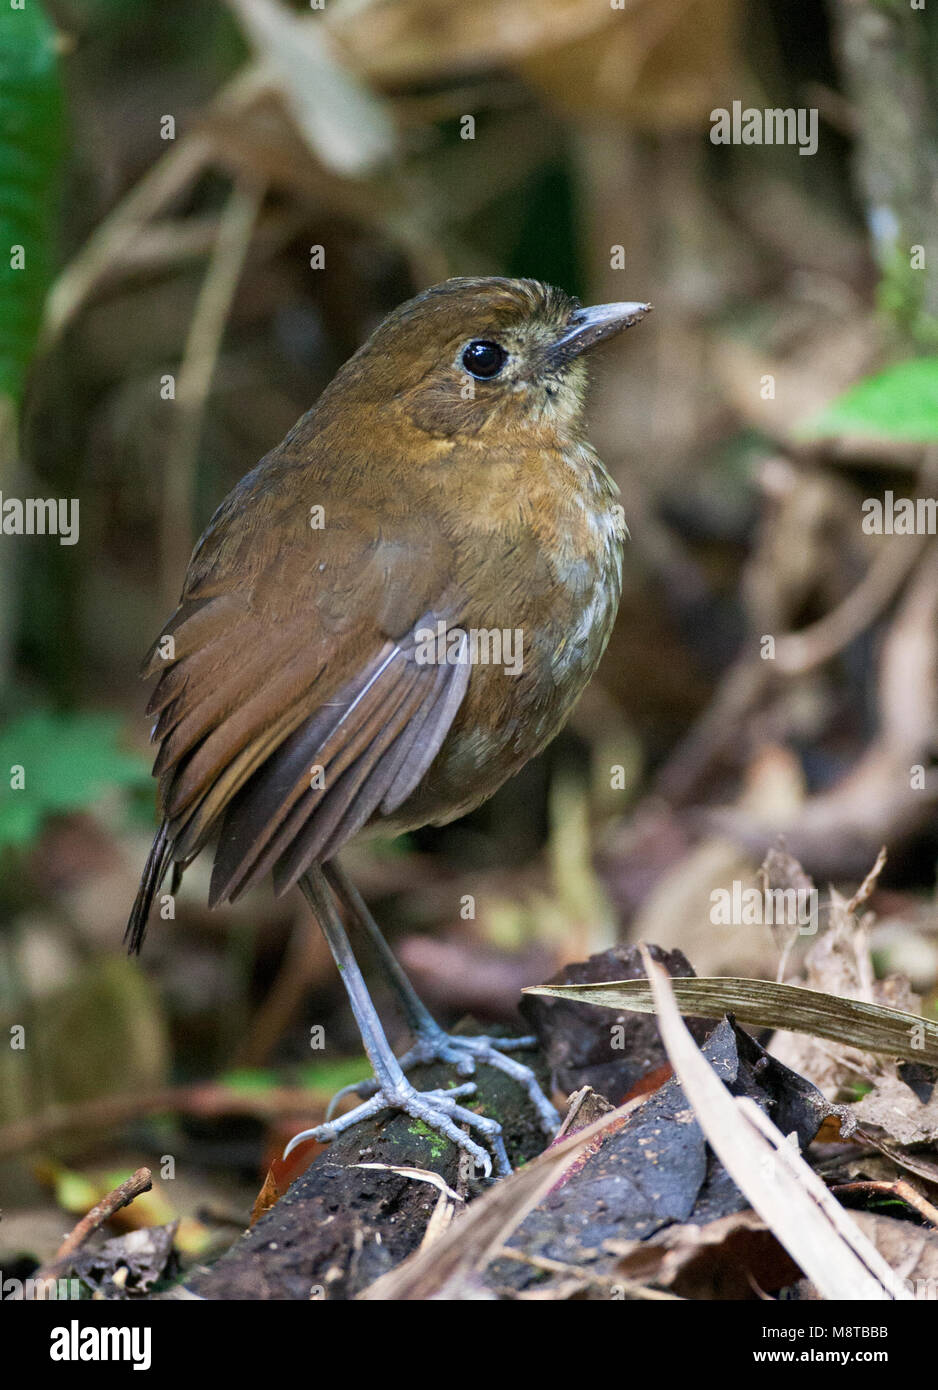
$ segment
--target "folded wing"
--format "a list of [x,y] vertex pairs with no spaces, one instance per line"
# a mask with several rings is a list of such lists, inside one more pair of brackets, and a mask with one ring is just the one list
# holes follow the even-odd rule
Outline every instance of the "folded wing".
[[376,814],[390,814],[406,800],[431,765],[464,698],[470,671],[467,661],[421,664],[414,656],[420,630],[458,623],[459,596],[446,589],[446,556],[438,539],[396,532],[394,545],[340,526],[332,539],[323,532],[311,554],[308,536],[283,537],[267,565],[255,565],[249,582],[222,564],[203,564],[196,583],[188,583],[179,608],[155,646],[145,671],[162,672],[148,709],[156,718],[152,737],[161,745],[155,764],[163,822],[154,842],[127,930],[130,949],[140,949],[151,905],[170,864],[186,866],[218,831],[210,904],[233,899],[271,870],[278,893],[290,887],[314,861],[326,861]]

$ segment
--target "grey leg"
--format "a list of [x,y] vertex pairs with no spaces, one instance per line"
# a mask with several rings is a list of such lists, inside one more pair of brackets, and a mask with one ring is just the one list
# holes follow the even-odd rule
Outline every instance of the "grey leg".
[[[478,1061],[487,1064],[511,1077],[524,1087],[548,1136],[553,1137],[560,1125],[560,1116],[543,1091],[532,1069],[505,1054],[509,1051],[537,1046],[534,1036],[509,1039],[448,1034],[434,1019],[420,999],[387,943],[362,898],[337,861],[333,860],[323,867],[326,877],[347,910],[360,924],[378,954],[385,976],[397,996],[406,1019],[415,1036],[415,1046],[399,1060],[403,1071],[416,1064],[438,1061],[454,1064],[460,1076],[472,1076]],[[374,1079],[344,1088],[333,1098],[332,1107],[347,1092],[369,1097],[379,1088],[381,1080],[376,1070]]]
[[321,867],[316,864],[300,879],[300,886],[320,924],[346,988],[362,1041],[375,1075],[370,1099],[338,1120],[303,1132],[291,1139],[284,1156],[306,1137],[328,1142],[345,1129],[385,1109],[403,1110],[469,1153],[486,1176],[492,1176],[492,1160],[487,1151],[458,1126],[466,1123],[489,1142],[499,1175],[511,1172],[498,1123],[476,1114],[457,1103],[459,1099],[476,1091],[472,1082],[447,1091],[418,1092],[407,1079],[384,1034]]

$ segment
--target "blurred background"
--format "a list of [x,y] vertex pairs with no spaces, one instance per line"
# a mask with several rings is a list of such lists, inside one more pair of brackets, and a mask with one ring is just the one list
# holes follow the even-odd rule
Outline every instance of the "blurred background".
[[[223,495],[288,430],[387,310],[451,274],[510,274],[546,279],[589,301],[649,299],[657,311],[596,361],[589,434],[620,485],[630,535],[620,616],[603,666],[566,730],[546,754],[466,822],[351,849],[346,863],[431,1007],[447,1020],[515,1021],[519,989],[620,940],[682,948],[698,974],[775,975],[780,952],[768,928],[713,926],[711,891],[756,876],[778,835],[817,883],[853,891],[885,844],[889,858],[871,902],[876,970],[904,972],[933,1012],[938,972],[938,561],[935,536],[865,530],[865,500],[938,495],[938,12],[883,0],[326,0],[318,6],[272,0],[36,0],[0,14],[0,493],[9,498],[78,499],[79,541],[16,533],[12,513],[0,507],[0,1027],[0,1255],[5,1273],[27,1272],[57,1246],[68,1220],[140,1163],[175,1155],[177,1181],[133,1205],[128,1221],[181,1220],[180,1248],[205,1259],[241,1230],[267,1159],[296,1128],[315,1121],[332,1090],[367,1071],[329,953],[297,892],[277,902],[268,887],[210,915],[207,858],[188,871],[171,920],[153,921],[142,962],[126,960],[119,942],[156,821],[139,662],[174,605],[192,545]],[[713,143],[714,113],[734,106],[817,112],[817,144]],[[379,988],[392,1039],[405,1040]]]

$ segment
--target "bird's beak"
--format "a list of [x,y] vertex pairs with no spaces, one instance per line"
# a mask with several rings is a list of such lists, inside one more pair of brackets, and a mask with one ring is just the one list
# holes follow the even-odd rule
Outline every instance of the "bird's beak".
[[561,337],[547,347],[545,356],[550,367],[555,369],[561,367],[585,351],[640,321],[652,308],[651,304],[627,302],[600,305],[576,310],[572,315]]

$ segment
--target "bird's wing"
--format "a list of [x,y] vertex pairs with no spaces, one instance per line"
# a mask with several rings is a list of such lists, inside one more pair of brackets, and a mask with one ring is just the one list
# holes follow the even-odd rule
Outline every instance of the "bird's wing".
[[152,850],[128,932],[132,945],[139,944],[150,904],[171,861],[189,862],[220,825],[210,896],[212,904],[234,897],[271,868],[278,893],[291,886],[314,860],[327,860],[377,812],[390,813],[406,800],[435,758],[463,699],[469,679],[468,662],[422,664],[413,658],[419,631],[458,624],[463,598],[452,588],[446,540],[425,523],[396,519],[392,540],[351,523],[333,510],[328,526],[318,534],[282,521],[263,560],[247,538],[195,557],[179,608],[153,648],[145,673],[162,672],[149,706],[160,748],[155,766],[164,821]]

